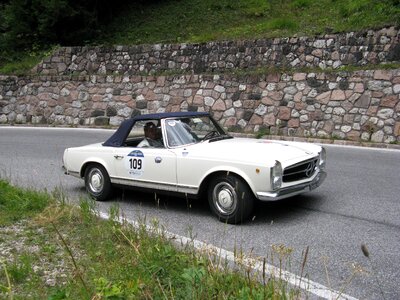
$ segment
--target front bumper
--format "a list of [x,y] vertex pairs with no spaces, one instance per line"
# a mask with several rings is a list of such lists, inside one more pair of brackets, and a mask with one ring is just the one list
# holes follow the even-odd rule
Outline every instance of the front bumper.
[[300,184],[277,190],[273,192],[257,192],[257,198],[262,201],[273,201],[291,197],[296,195],[310,191],[320,186],[325,179],[327,175],[325,171],[320,171],[312,181],[310,182]]

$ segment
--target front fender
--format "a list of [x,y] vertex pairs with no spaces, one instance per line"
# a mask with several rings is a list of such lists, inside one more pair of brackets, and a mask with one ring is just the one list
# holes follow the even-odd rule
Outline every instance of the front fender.
[[[249,186],[255,196],[258,190],[257,187],[259,185],[266,186],[269,182],[269,168],[265,168],[264,167],[262,171],[261,168],[257,168],[253,166],[246,166],[249,168],[246,170],[234,166],[224,165],[220,165],[212,168],[207,171],[201,179],[201,185],[209,178],[214,174],[219,173],[232,173],[237,175],[241,177]],[[257,174],[257,169],[259,171]]]

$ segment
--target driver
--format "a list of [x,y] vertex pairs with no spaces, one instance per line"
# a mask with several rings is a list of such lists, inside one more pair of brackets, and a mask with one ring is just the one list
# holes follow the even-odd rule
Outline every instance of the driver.
[[137,147],[153,147],[160,148],[164,147],[160,130],[153,122],[147,122],[144,127],[144,131],[145,137],[138,145]]

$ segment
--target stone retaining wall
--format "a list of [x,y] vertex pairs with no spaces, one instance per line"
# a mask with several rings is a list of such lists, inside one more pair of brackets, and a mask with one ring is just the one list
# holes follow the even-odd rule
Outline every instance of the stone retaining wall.
[[154,76],[111,76],[99,75],[83,76],[73,79],[67,76],[39,76],[28,78],[9,77],[5,76],[0,77],[0,123],[71,125],[118,125],[126,118],[139,113],[145,113],[188,110],[193,111],[211,111],[214,116],[224,126],[231,129],[257,133],[261,131],[291,136],[304,136],[348,139],[390,143],[400,141],[400,69],[393,70],[359,71],[353,72],[275,74],[252,76],[211,75]]
[[286,67],[293,68],[306,67],[331,68],[336,69],[345,65],[354,65],[377,64],[400,61],[400,28],[391,27],[373,31],[353,32],[342,34],[333,34],[314,37],[300,37],[221,42],[212,42],[200,44],[166,44],[106,47],[63,47],[46,59],[34,69],[33,73],[43,75],[61,75],[120,74],[124,75],[153,74],[164,72],[181,72],[187,74],[216,73],[214,74],[226,73],[234,69],[251,69],[263,67]]

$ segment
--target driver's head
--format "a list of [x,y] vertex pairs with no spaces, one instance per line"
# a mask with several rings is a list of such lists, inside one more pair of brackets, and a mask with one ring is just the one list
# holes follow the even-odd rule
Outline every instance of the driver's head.
[[147,122],[144,127],[144,129],[145,137],[148,138],[155,140],[157,137],[157,130],[156,125],[152,122]]

